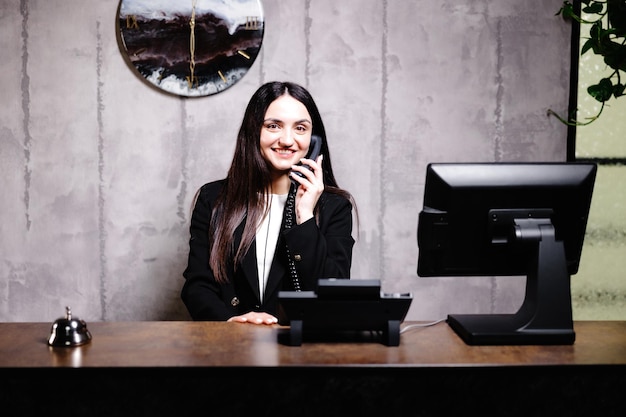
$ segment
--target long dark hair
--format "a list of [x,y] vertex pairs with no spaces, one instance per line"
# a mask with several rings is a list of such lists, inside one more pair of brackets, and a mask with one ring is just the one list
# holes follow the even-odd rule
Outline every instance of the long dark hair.
[[[302,86],[289,82],[270,82],[261,86],[253,95],[248,103],[238,135],[234,155],[225,183],[212,214],[209,232],[214,239],[210,249],[210,264],[217,282],[227,282],[227,260],[233,259],[235,269],[249,249],[256,235],[256,226],[264,214],[268,190],[271,185],[271,176],[270,169],[260,151],[260,134],[267,109],[273,101],[285,94],[289,95],[302,103],[307,109],[312,121],[312,133],[322,138],[321,151],[323,158],[323,173],[326,191],[341,195],[350,200],[355,208],[353,197],[346,191],[339,188],[334,176],[324,125],[318,109],[310,93]],[[245,218],[245,225],[242,238],[238,247],[234,248],[233,235]]]

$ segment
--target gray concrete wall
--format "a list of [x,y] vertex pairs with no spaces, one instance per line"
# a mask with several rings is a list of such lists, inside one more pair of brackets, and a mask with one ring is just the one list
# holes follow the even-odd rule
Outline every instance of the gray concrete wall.
[[189,318],[179,298],[186,261],[190,207],[195,190],[204,183],[224,176],[231,159],[236,134],[247,100],[261,83],[272,80],[292,80],[306,85],[316,98],[325,119],[338,182],[356,196],[361,217],[354,257],[353,278],[381,278],[384,291],[412,291],[414,299],[407,319],[426,320],[442,318],[449,312],[513,312],[523,298],[523,278],[418,278],[417,273],[416,219],[421,208],[425,166],[432,161],[564,161],[567,129],[555,119],[545,116],[548,107],[565,114],[568,100],[570,27],[554,16],[562,0],[539,1],[321,0],[263,0],[266,26],[262,53],[244,79],[223,93],[199,99],[181,99],[152,90],[129,69],[120,52],[115,27],[118,0],[3,0],[0,4],[0,168],[3,187],[0,203],[0,321],[53,321],[71,304],[75,315],[88,321],[185,320]]

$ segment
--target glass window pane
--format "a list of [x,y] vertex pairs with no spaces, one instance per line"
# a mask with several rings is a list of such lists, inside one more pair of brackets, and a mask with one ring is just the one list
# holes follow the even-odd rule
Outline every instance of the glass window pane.
[[626,320],[626,186],[626,166],[599,166],[592,201],[579,270],[571,279],[573,313],[575,320]]
[[[579,271],[571,280],[573,314],[575,320],[626,320],[626,185],[626,165],[599,165]],[[626,97],[622,96],[617,98],[613,97],[607,102],[599,118],[586,126],[577,126],[576,131],[576,158],[597,159],[601,160],[607,158],[624,161],[626,157]],[[598,114],[601,104],[588,94],[587,89],[590,85],[597,84],[602,78],[607,77],[613,72],[604,62],[602,58],[589,51],[579,58],[579,73],[577,97],[578,112],[577,119],[580,123]],[[589,36],[590,25],[582,24],[581,29],[580,47],[583,46]],[[590,16],[582,16],[588,20]]]

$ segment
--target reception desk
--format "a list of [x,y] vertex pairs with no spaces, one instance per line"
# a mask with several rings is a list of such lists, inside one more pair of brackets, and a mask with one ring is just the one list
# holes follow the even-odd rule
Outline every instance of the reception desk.
[[49,347],[46,341],[51,329],[51,323],[0,323],[0,372],[3,376],[0,397],[1,404],[18,407],[23,415],[46,412],[63,398],[67,415],[184,415],[196,411],[206,415],[289,415],[304,416],[385,415],[437,416],[458,413],[505,415],[626,415],[626,404],[621,398],[626,387],[626,322],[575,322],[576,342],[572,345],[542,346],[468,346],[443,322],[432,326],[417,327],[420,323],[403,322],[399,346],[387,346],[379,341],[376,334],[360,333],[305,340],[301,346],[290,346],[281,342],[287,328],[218,322],[101,322],[87,323],[93,338],[89,344],[74,348]]

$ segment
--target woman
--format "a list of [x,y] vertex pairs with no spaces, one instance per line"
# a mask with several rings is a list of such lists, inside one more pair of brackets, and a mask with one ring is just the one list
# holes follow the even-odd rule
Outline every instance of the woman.
[[[319,278],[349,278],[354,240],[352,236],[352,218],[353,198],[348,192],[339,188],[334,177],[324,126],[315,102],[308,91],[297,84],[286,82],[273,82],[261,85],[248,104],[238,135],[234,156],[226,178],[203,185],[196,195],[190,230],[190,250],[181,297],[194,320],[216,320],[260,324],[275,324],[279,318],[279,291],[315,290]],[[321,154],[316,160],[305,158],[313,134],[321,138]]]

